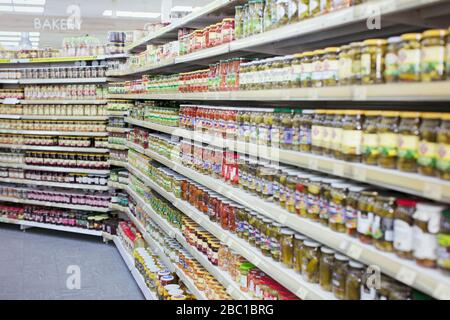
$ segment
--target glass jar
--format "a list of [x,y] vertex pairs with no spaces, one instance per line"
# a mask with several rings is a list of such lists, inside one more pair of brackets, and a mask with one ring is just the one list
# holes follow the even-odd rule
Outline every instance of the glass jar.
[[308,153],[311,152],[311,132],[312,120],[314,116],[314,111],[312,110],[302,110],[302,112],[300,122],[300,134],[299,132],[300,140],[299,151]]
[[355,237],[357,236],[358,210],[358,203],[360,196],[361,192],[367,189],[365,186],[357,185],[355,184],[348,187],[348,193],[346,202],[345,213],[345,224],[346,234]]
[[264,4],[263,0],[254,0],[254,6],[253,11],[254,9],[252,16],[250,17],[251,21],[251,27],[253,36],[254,35],[263,32],[263,14]]
[[339,47],[329,47],[324,50],[323,63],[323,67],[322,76],[323,86],[337,86],[339,79],[339,62],[338,58],[339,52]]
[[436,164],[438,175],[441,179],[450,180],[450,113],[443,113],[441,119],[441,125],[438,130],[437,134],[438,152],[438,156]]
[[350,44],[350,49],[348,54],[352,61],[352,76],[350,80],[350,84],[361,84],[362,75],[361,72],[361,52],[362,42],[353,42],[351,43]]
[[327,247],[322,247],[321,250],[319,269],[319,283],[321,288],[326,291],[331,292],[332,290],[332,275],[334,267],[334,259],[335,251]]
[[277,15],[276,22],[276,26],[278,27],[289,24],[289,9],[290,0],[276,0],[276,17]]
[[293,139],[293,124],[292,120],[293,120],[292,110],[290,109],[282,109],[284,110],[280,110],[281,114],[281,128],[282,126],[283,130],[281,133],[281,148],[289,150],[292,149]]
[[420,81],[421,77],[420,71],[421,57],[420,58],[421,50],[421,33],[408,33],[401,36],[402,40],[401,44],[399,45],[399,49],[398,53],[399,57],[398,63],[399,73],[399,80],[405,82],[415,82]]
[[379,122],[377,130],[378,132],[379,154],[378,159],[378,165],[385,168],[394,169],[396,168],[398,151],[398,129],[399,117],[400,113],[393,111],[385,111],[381,113],[381,119]]
[[306,217],[314,221],[319,221],[320,206],[321,184],[323,178],[319,177],[312,177],[308,179],[307,188],[307,215]]
[[311,150],[313,154],[318,154],[318,155],[322,154],[322,147],[323,131],[325,112],[325,110],[316,110],[313,118],[311,124]]
[[391,37],[387,39],[387,45],[385,61],[384,77],[385,83],[393,83],[398,81],[398,73],[399,75],[398,66],[398,55],[399,45],[402,40],[401,37],[395,36],[397,37]]
[[342,233],[345,233],[346,229],[345,224],[345,212],[346,204],[348,189],[348,185],[341,183],[336,183],[331,185],[330,193],[331,199],[328,210],[329,212],[329,227],[334,231]]
[[310,17],[309,6],[309,4],[310,0],[298,0],[298,21],[302,21]]
[[349,258],[341,254],[336,253],[334,257],[334,266],[332,276],[332,291],[335,297],[341,300],[345,298],[346,278],[348,270],[348,264]]
[[304,248],[302,256],[302,275],[304,279],[308,282],[315,283],[319,283],[319,271],[320,249],[320,244],[316,242],[308,240],[305,240],[303,243]]
[[349,262],[349,266],[346,278],[345,287],[345,300],[360,300],[360,289],[362,281],[362,277],[364,272],[363,270],[364,266],[360,263],[353,260]]
[[418,112],[400,112],[400,121],[398,129],[399,136],[398,149],[397,169],[401,171],[412,172],[417,172],[417,163],[419,143],[420,125],[420,118],[421,114]]
[[293,267],[294,245],[294,233],[291,229],[284,228],[280,230],[281,236],[280,242],[281,244],[281,263],[286,266],[286,267],[291,268]]
[[322,145],[322,155],[327,156],[332,156],[331,145],[332,134],[334,116],[333,111],[329,110],[325,110],[324,120],[323,124]]
[[428,30],[422,33],[421,52],[421,81],[427,82],[434,81],[442,81],[446,79],[445,62],[445,55],[447,30],[437,29],[432,30]]
[[416,205],[417,201],[409,199],[396,199],[396,208],[394,214],[394,239],[393,244],[396,255],[402,258],[409,259],[413,258],[412,254],[413,246],[413,224],[414,222],[413,215],[416,209]]
[[243,28],[244,18],[243,14],[244,14],[243,10],[243,6],[235,6],[235,35],[236,39],[241,39],[243,36]]
[[293,264],[293,268],[295,272],[301,273],[302,263],[302,259],[304,248],[304,242],[307,238],[301,234],[295,233],[294,238],[294,247]]
[[271,30],[273,27],[273,21],[272,17],[277,13],[272,10],[274,7],[275,0],[265,0],[263,18],[263,31],[265,32]]
[[376,191],[362,191],[358,203],[358,216],[357,227],[358,237],[360,241],[367,244],[371,244],[372,242],[371,227],[373,223],[374,217],[374,206],[375,200],[378,194]]
[[437,236],[438,245],[437,252],[437,266],[442,269],[446,271],[450,271],[450,210],[444,210],[442,214],[440,221],[440,230]]
[[295,196],[297,181],[298,181],[297,176],[296,177],[297,172],[293,170],[289,171],[288,170],[288,175],[286,179],[285,198],[286,198],[285,202],[285,206],[286,210],[290,213],[296,213],[295,203]]
[[363,129],[362,138],[362,161],[367,164],[372,165],[377,165],[377,162],[379,153],[378,134],[377,135],[378,128],[377,128],[380,118],[380,112],[375,110],[365,111],[365,120],[363,124],[362,131]]
[[394,236],[393,231],[394,215],[396,199],[395,197],[385,196],[378,196],[375,201],[374,208],[374,220],[371,229],[374,244],[376,248],[382,251],[393,252],[393,244]]
[[436,166],[438,145],[437,144],[437,131],[440,125],[440,114],[432,112],[424,112],[421,116],[422,121],[419,130],[419,142],[417,163],[418,171],[421,174],[431,176],[436,176]]
[[436,264],[437,256],[436,257],[437,241],[436,236],[439,231],[441,214],[445,207],[429,203],[417,203],[415,212],[413,215],[414,222],[413,231],[414,246],[413,251],[413,255],[418,265],[429,268],[435,268]]
[[311,51],[307,51],[309,52],[305,52],[302,54],[301,65],[301,73],[300,77],[301,81],[301,87],[304,88],[312,87],[312,74],[314,69],[313,60],[315,54]]
[[282,225],[278,223],[274,222],[273,222],[270,228],[270,250],[272,259],[276,261],[280,261],[281,259],[281,235]]
[[342,159],[342,148],[341,143],[342,145],[343,124],[343,120],[345,116],[345,111],[343,110],[335,110],[332,115],[333,119],[331,123],[332,127],[331,132],[331,139],[330,143],[331,155],[332,156],[337,159]]
[[362,84],[376,84],[383,83],[384,77],[384,69],[385,65],[384,60],[386,50],[387,42],[385,39],[368,39],[363,42],[361,53],[361,78]]
[[347,110],[344,117],[342,121],[342,139],[341,148],[342,158],[344,161],[355,162],[360,162],[362,151],[362,112],[357,110]]
[[272,221],[272,220],[265,218],[262,221],[260,228],[260,242],[259,247],[263,255],[268,257],[271,256],[270,245],[270,228]]
[[303,54],[295,54],[292,59],[291,70],[289,85],[290,88],[300,88],[301,86],[301,70]]
[[353,76],[352,74],[353,70],[352,69],[352,64],[353,62],[352,57],[350,54],[351,46],[349,45],[345,45],[340,48],[339,59],[339,84],[342,85],[347,85],[351,84],[351,80]]
[[323,50],[316,50],[313,52],[312,63],[311,85],[313,87],[321,87],[324,85],[323,82],[323,77],[324,59],[325,51]]

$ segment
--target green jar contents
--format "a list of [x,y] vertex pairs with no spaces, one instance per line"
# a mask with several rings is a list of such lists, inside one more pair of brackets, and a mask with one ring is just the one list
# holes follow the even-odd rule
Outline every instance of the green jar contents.
[[365,118],[362,129],[362,162],[371,165],[377,165],[378,157],[379,153],[378,132],[378,123],[380,119],[380,111],[369,110],[364,112]]
[[396,199],[396,208],[394,214],[394,239],[393,244],[396,255],[402,258],[408,259],[412,259],[413,257],[412,253],[414,240],[413,239],[413,226],[414,222],[413,215],[416,209],[417,201],[409,199]]
[[281,236],[281,241],[280,239],[281,247],[281,263],[287,267],[289,268],[293,268],[294,245],[294,233],[291,229],[284,228],[280,230]]
[[314,221],[319,221],[320,205],[321,186],[321,182],[323,178],[319,177],[310,177],[307,186],[307,218],[308,218]]
[[319,215],[319,220],[322,225],[327,226],[329,225],[329,211],[330,203],[332,199],[331,194],[331,188],[332,184],[338,183],[343,181],[339,179],[327,178],[323,178],[321,181],[321,191],[319,199],[319,208],[320,206]]
[[292,140],[292,144],[291,149],[295,151],[300,151],[301,135],[300,136],[301,128],[302,114],[302,110],[296,109],[295,108],[294,113],[292,119],[292,136],[293,134]]
[[338,66],[339,84],[342,85],[347,85],[351,84],[353,75],[352,72],[353,72],[352,67],[353,62],[352,57],[350,53],[351,47],[350,45],[345,45],[340,47],[339,56],[339,68]]
[[304,242],[307,238],[304,236],[300,234],[296,233],[294,236],[294,259],[293,268],[295,272],[301,273],[302,271],[302,261],[304,249]]
[[308,240],[303,241],[304,248],[302,258],[302,276],[307,282],[314,283],[319,283],[319,271],[320,249],[320,244],[316,242]]
[[345,212],[348,190],[349,185],[341,183],[334,183],[331,186],[330,196],[331,194],[331,200],[328,207],[329,215],[329,226],[331,230],[342,233],[346,233],[345,220]]
[[421,44],[422,48],[421,57],[421,81],[427,82],[434,81],[442,81],[446,79],[445,60],[446,41],[447,31],[440,29],[436,29],[432,30],[428,30],[422,33],[422,40]]
[[293,110],[289,109],[282,109],[280,110],[281,114],[280,118],[281,120],[281,128],[282,126],[283,130],[281,133],[282,138],[281,139],[281,148],[290,150],[292,147],[294,135],[293,128]]
[[441,119],[441,125],[438,130],[437,134],[438,152],[437,165],[438,176],[442,179],[446,180],[450,180],[450,113],[443,113]]
[[410,172],[417,172],[417,162],[419,145],[420,125],[420,120],[421,114],[418,112],[400,112],[400,121],[398,129],[399,138],[398,149],[397,169],[401,171]]
[[345,233],[350,236],[355,237],[357,236],[358,210],[358,203],[360,196],[361,192],[362,192],[368,188],[362,185],[352,184],[354,185],[349,185],[348,189],[348,193],[346,202],[345,213]]
[[324,126],[325,110],[316,110],[313,118],[311,124],[311,150],[313,154],[316,154],[321,155],[322,153],[322,145]]
[[321,251],[319,269],[319,283],[321,288],[326,291],[331,292],[332,290],[332,275],[334,267],[334,259],[335,251],[327,247],[321,247]]
[[361,78],[362,84],[378,84],[383,83],[384,77],[384,70],[385,64],[384,59],[386,50],[387,42],[385,39],[369,39],[364,41],[362,46],[361,53]]
[[346,161],[353,162],[360,162],[361,158],[362,150],[362,133],[363,135],[362,126],[362,112],[358,110],[347,110],[344,117],[342,121],[342,138],[341,147],[342,159]]
[[243,36],[243,29],[244,17],[244,13],[243,6],[236,6],[235,9],[235,38],[237,39],[241,39]]
[[386,51],[385,62],[384,79],[386,83],[393,83],[398,81],[399,70],[398,69],[398,64],[399,56],[398,58],[399,50],[399,46],[402,40],[401,37],[395,36],[397,37],[391,37],[387,39],[387,47]]
[[440,120],[441,114],[437,113],[429,112],[424,112],[421,116],[422,119],[419,131],[420,132],[419,137],[420,141],[419,142],[417,164],[419,173],[425,175],[432,176],[436,176],[436,165],[438,153],[437,136],[437,131],[440,125]]
[[373,223],[374,217],[374,205],[376,198],[378,194],[376,191],[362,191],[359,198],[358,203],[358,216],[357,225],[358,239],[362,242],[366,244],[371,244],[372,242],[371,227]]
[[301,64],[301,73],[300,75],[301,87],[305,88],[312,87],[312,75],[314,66],[313,62],[314,52],[310,51],[309,51],[302,53]]
[[271,257],[270,242],[270,229],[272,222],[273,221],[267,218],[264,218],[260,227],[260,249],[263,255],[267,257]]
[[378,196],[375,201],[374,206],[374,218],[371,229],[374,244],[376,248],[382,251],[391,252],[393,251],[394,229],[394,214],[396,203],[396,198],[389,196]]
[[248,228],[248,240],[249,244],[255,246],[256,242],[256,231],[257,217],[257,213],[255,212],[251,212],[249,213]]
[[334,266],[332,276],[332,291],[335,297],[342,300],[345,298],[346,278],[348,270],[348,264],[349,258],[341,254],[335,254],[334,259]]
[[248,262],[243,262],[245,263],[241,263],[239,267],[239,280],[240,288],[243,292],[247,292],[248,290],[248,278],[251,271],[252,270],[256,268],[252,263]]
[[274,221],[270,227],[270,251],[272,259],[276,261],[280,261],[281,259],[281,235],[282,225],[278,223],[275,222]]
[[296,213],[295,203],[295,193],[297,181],[298,181],[297,176],[297,172],[293,170],[289,171],[288,170],[288,175],[286,179],[285,198],[286,198],[285,203],[285,207],[288,212],[293,214]]
[[331,143],[333,124],[334,116],[333,111],[327,110],[323,111],[325,112],[323,124],[322,143],[322,155],[327,156],[331,156],[332,154]]
[[381,119],[378,125],[378,140],[379,146],[378,165],[385,168],[394,169],[396,168],[398,152],[398,140],[399,136],[398,134],[399,112],[391,111],[386,111],[381,113]]
[[323,77],[324,57],[325,51],[323,50],[315,50],[314,52],[313,50],[312,65],[311,86],[314,87],[322,87],[323,85]]
[[331,156],[337,159],[342,159],[342,146],[341,146],[343,131],[343,122],[345,114],[345,111],[341,110],[336,110],[332,113],[333,118],[331,122],[332,129],[331,130],[330,146],[331,152]]
[[352,76],[350,80],[350,84],[361,84],[362,79],[361,68],[361,55],[363,42],[354,42],[350,44],[349,56],[352,61]]
[[291,68],[291,74],[289,84],[289,88],[297,88],[301,87],[301,79],[302,69],[301,71],[303,54],[295,54],[292,59]]
[[442,214],[440,221],[440,230],[437,236],[438,245],[437,252],[437,266],[442,269],[446,271],[450,271],[450,210],[444,210]]
[[399,46],[399,60],[398,64],[399,70],[399,80],[405,82],[415,82],[420,81],[421,77],[421,42],[421,34],[417,33],[408,33],[401,36],[402,40],[401,44]]
[[289,171],[287,167],[278,167],[278,170],[275,176],[273,184],[273,202],[278,204],[282,207],[284,208],[285,206],[285,202],[286,200],[284,196],[284,191],[286,187],[286,182],[288,174],[288,170]]
[[347,273],[345,285],[345,297],[344,295],[345,300],[360,300],[360,295],[362,279],[364,271],[364,265],[356,261],[351,260],[349,263],[348,273]]
[[302,112],[300,122],[300,132],[299,134],[300,138],[299,151],[304,152],[311,152],[311,143],[312,127],[312,122],[314,115],[314,111],[312,110],[302,110]]
[[273,122],[273,109],[267,109],[267,110],[264,114],[263,112],[263,117],[262,122],[258,128],[258,144],[266,146],[270,146],[271,144],[271,130]]
[[264,4],[263,0],[253,0],[254,3],[252,16],[251,19],[251,26],[252,34],[258,34],[263,32],[263,22],[264,24],[263,17],[263,12]]
[[336,86],[339,81],[339,62],[338,58],[339,54],[339,47],[329,47],[324,50],[323,62],[322,73],[322,80],[323,86]]

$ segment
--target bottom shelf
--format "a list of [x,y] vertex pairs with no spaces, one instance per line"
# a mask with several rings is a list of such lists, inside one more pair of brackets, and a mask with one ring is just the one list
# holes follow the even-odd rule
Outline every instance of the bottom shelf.
[[142,292],[146,300],[157,300],[157,298],[154,292],[151,291],[147,286],[144,280],[144,279],[137,269],[133,267],[133,268],[131,271],[131,273]]

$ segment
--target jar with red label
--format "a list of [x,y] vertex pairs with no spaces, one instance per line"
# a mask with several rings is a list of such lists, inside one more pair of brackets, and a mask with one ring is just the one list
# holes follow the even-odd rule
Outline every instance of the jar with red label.
[[234,40],[234,30],[235,20],[232,18],[226,18],[228,19],[224,19],[222,25],[222,43],[228,43]]

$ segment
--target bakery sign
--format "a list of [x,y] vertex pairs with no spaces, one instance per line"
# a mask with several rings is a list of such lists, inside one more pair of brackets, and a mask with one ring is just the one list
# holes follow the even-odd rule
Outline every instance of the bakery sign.
[[69,5],[66,10],[67,17],[58,18],[52,17],[54,18],[34,18],[34,29],[41,30],[66,31],[81,30],[82,19],[81,18],[81,8],[77,5]]

